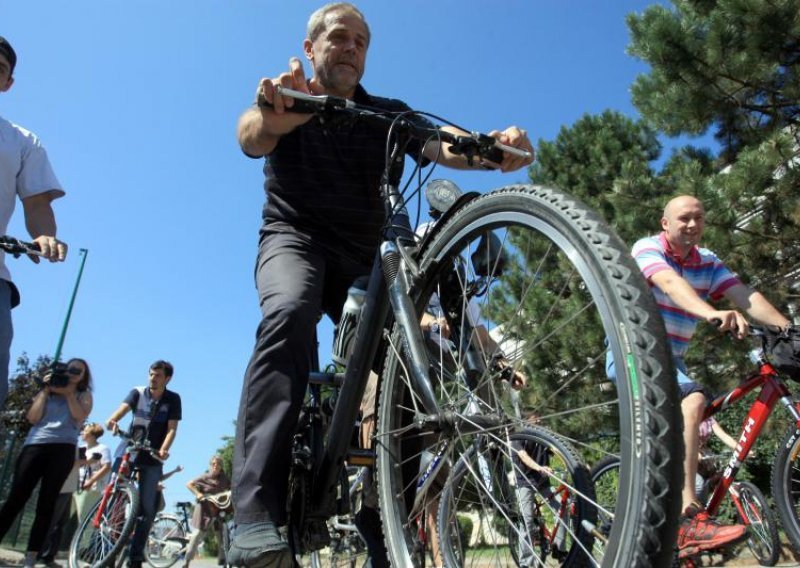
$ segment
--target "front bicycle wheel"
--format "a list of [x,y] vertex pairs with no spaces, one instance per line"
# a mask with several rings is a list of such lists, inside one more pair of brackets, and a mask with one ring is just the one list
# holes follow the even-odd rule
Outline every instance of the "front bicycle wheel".
[[[591,556],[592,533],[587,529],[595,524],[594,494],[587,468],[581,463],[570,445],[546,429],[535,427],[509,436],[509,448],[503,448],[486,436],[461,456],[449,477],[441,496],[438,524],[442,556],[445,567],[466,565],[464,536],[461,530],[461,519],[477,524],[485,545],[497,544],[506,536],[510,556],[516,566],[533,566],[588,565],[585,559]],[[490,497],[504,507],[487,506]],[[519,457],[521,451],[531,462]],[[466,543],[474,547],[478,543]]]
[[782,443],[779,447],[772,473],[772,495],[785,532],[795,551],[800,549],[800,428],[793,426],[787,433]]
[[753,483],[746,481],[734,483],[734,489],[738,494],[737,512],[741,522],[748,527],[748,547],[761,566],[773,566],[777,563],[781,551],[776,518],[763,494]]
[[168,568],[179,560],[181,553],[185,553],[185,549],[188,542],[188,537],[183,525],[177,517],[169,514],[158,514],[153,523],[145,548],[145,557],[148,563],[155,568]]
[[120,482],[114,489],[106,503],[101,499],[81,522],[71,541],[69,559],[69,568],[104,568],[112,565],[115,558],[123,550],[134,527],[139,503],[138,491],[134,485]]
[[[679,409],[671,359],[660,315],[644,280],[621,240],[588,208],[560,191],[534,186],[511,186],[471,200],[437,224],[422,246],[419,262],[421,278],[414,291],[418,313],[446,319],[448,335],[433,330],[427,335],[428,367],[438,411],[425,410],[417,386],[412,384],[406,343],[397,327],[390,337],[380,388],[376,450],[380,498],[387,547],[394,565],[407,566],[413,563],[415,519],[440,498],[429,478],[447,475],[445,465],[471,459],[472,447],[494,445],[503,456],[509,456],[509,436],[524,429],[527,417],[536,415],[539,424],[567,439],[580,452],[580,461],[591,464],[607,454],[621,459],[619,489],[607,544],[599,555],[588,553],[585,560],[601,566],[669,566],[677,529],[682,454]],[[499,539],[484,547],[465,544],[463,565],[506,565],[513,561],[508,543]],[[484,483],[481,514],[501,518],[509,503],[499,502]],[[515,370],[527,376],[527,386],[519,393],[507,387]],[[606,376],[606,353],[616,369],[615,382]],[[425,465],[423,455],[436,455],[433,466]],[[473,470],[474,484],[480,490],[480,470]]]

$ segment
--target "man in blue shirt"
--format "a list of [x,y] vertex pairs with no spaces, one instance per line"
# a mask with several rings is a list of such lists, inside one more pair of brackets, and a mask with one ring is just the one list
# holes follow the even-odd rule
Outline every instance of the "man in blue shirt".
[[160,360],[150,365],[148,386],[133,388],[120,406],[107,421],[107,428],[117,433],[119,426],[118,422],[129,412],[133,411],[133,419],[130,426],[131,433],[138,429],[145,432],[155,455],[140,451],[134,464],[138,471],[140,502],[136,528],[130,546],[128,564],[129,568],[141,568],[144,557],[144,547],[158,507],[158,487],[163,475],[163,463],[169,456],[169,450],[176,436],[178,424],[182,416],[181,399],[178,394],[165,388],[173,376],[173,365],[166,361]]

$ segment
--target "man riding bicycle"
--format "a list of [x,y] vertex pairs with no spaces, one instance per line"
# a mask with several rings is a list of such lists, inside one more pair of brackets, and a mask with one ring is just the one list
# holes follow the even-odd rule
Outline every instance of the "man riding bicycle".
[[[26,227],[38,246],[41,256],[53,262],[65,260],[68,248],[66,244],[56,238],[57,230],[52,201],[66,195],[54,173],[45,149],[36,135],[0,116],[0,196],[0,235],[5,233],[15,207],[15,198],[19,197],[23,206]],[[0,410],[3,409],[8,390],[8,371],[13,330],[11,310],[20,303],[20,293],[11,280],[10,273],[4,262],[4,257],[0,254]],[[9,41],[0,35],[0,93],[7,92],[13,85],[17,56]],[[38,263],[40,258],[31,256],[32,260]]]
[[[315,115],[289,112],[295,101],[276,92],[278,86],[316,95],[334,94],[387,111],[405,112],[410,108],[400,101],[372,96],[361,86],[371,34],[362,13],[350,3],[335,3],[321,7],[310,18],[303,50],[314,71],[307,81],[299,58],[290,59],[289,70],[273,79],[261,79],[255,96],[271,106],[253,106],[244,112],[238,123],[238,139],[244,154],[255,158],[266,157],[265,170],[268,197],[260,237],[256,279],[263,319],[258,327],[256,344],[245,375],[237,423],[233,477],[236,532],[228,560],[239,566],[291,565],[289,550],[276,528],[284,523],[292,437],[285,434],[294,430],[304,396],[314,344],[312,340],[319,313],[323,311],[338,322],[349,286],[356,278],[369,273],[386,215],[378,191],[384,164],[385,135],[363,124],[348,126],[327,123]],[[428,160],[456,168],[470,168],[466,160],[431,142],[423,148],[412,145],[408,150],[413,159],[427,164]],[[525,131],[512,127],[492,134],[506,145],[532,150]],[[503,171],[513,171],[529,164],[531,160],[506,154],[498,167]]]
[[[712,251],[699,247],[704,229],[706,215],[702,203],[694,197],[683,195],[670,200],[664,210],[661,222],[663,233],[636,241],[632,254],[650,285],[664,320],[677,370],[684,424],[685,456],[681,522],[678,543],[680,557],[690,556],[702,551],[715,549],[737,541],[746,536],[746,527],[742,525],[722,526],[710,518],[697,498],[695,484],[699,456],[700,428],[708,398],[705,389],[689,377],[684,358],[698,321],[721,322],[719,328],[742,340],[747,334],[748,322],[740,312],[735,310],[717,310],[707,300],[725,297],[759,323],[785,327],[790,323],[763,295],[742,283],[719,259]],[[609,376],[615,372],[610,367]]]
[[[186,551],[182,568],[188,568],[200,544],[218,516],[219,510],[216,506],[206,499],[207,496],[217,494],[230,489],[230,481],[223,469],[222,459],[218,454],[211,458],[208,470],[203,474],[187,482],[186,487],[194,494],[197,501],[193,511],[191,523],[193,529]],[[217,526],[219,548],[218,553],[218,564],[224,564],[225,556],[222,548],[221,527]]]
[[[148,386],[133,388],[120,406],[107,421],[106,426],[115,433],[119,428],[118,422],[129,412],[133,412],[131,431],[137,428],[145,430],[153,452],[157,459],[146,452],[141,452],[136,458],[135,463],[138,473],[140,504],[135,531],[130,545],[128,568],[141,568],[144,558],[144,548],[157,511],[158,499],[158,487],[163,475],[163,461],[169,457],[169,450],[176,436],[178,424],[182,417],[181,396],[166,388],[173,375],[173,365],[167,361],[159,360],[150,365]],[[128,443],[124,440],[120,447],[122,450]]]

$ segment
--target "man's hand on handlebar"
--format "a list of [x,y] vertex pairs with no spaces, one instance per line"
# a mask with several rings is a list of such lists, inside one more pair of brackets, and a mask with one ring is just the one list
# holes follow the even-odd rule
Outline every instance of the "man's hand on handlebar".
[[66,243],[60,241],[52,236],[42,235],[35,238],[33,241],[39,248],[40,254],[38,255],[28,254],[29,258],[35,263],[39,263],[40,256],[53,262],[64,261],[67,255],[68,247]]
[[[262,78],[259,84],[256,95],[256,101],[259,106],[269,105],[276,114],[283,114],[294,106],[295,102],[294,98],[280,94],[277,89],[279,87],[294,90],[308,94],[312,94],[309,90],[301,61],[295,57],[289,59],[289,71],[283,73],[274,79]],[[305,118],[308,120],[310,116]]]
[[496,130],[489,133],[489,135],[495,138],[499,143],[529,152],[529,156],[520,156],[507,152],[503,152],[503,160],[498,166],[502,172],[509,172],[514,171],[531,164],[534,160],[534,151],[531,143],[525,130],[516,126],[512,126],[501,132]]
[[117,421],[115,420],[109,419],[106,423],[106,425],[107,429],[111,430],[112,434],[116,435],[119,431],[119,426]]
[[705,319],[710,323],[717,326],[719,330],[723,332],[728,331],[738,339],[743,339],[748,335],[749,323],[742,314],[734,310],[717,310],[707,316]]

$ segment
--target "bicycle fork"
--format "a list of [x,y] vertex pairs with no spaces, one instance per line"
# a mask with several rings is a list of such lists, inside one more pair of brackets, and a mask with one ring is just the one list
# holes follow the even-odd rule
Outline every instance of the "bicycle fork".
[[440,412],[439,406],[436,400],[429,374],[429,361],[424,346],[424,340],[420,323],[416,317],[416,310],[409,296],[410,288],[406,266],[410,259],[405,258],[401,253],[401,249],[393,242],[385,241],[381,247],[382,266],[387,285],[389,299],[395,319],[401,330],[403,337],[403,347],[406,352],[412,382],[427,414],[435,415]]

